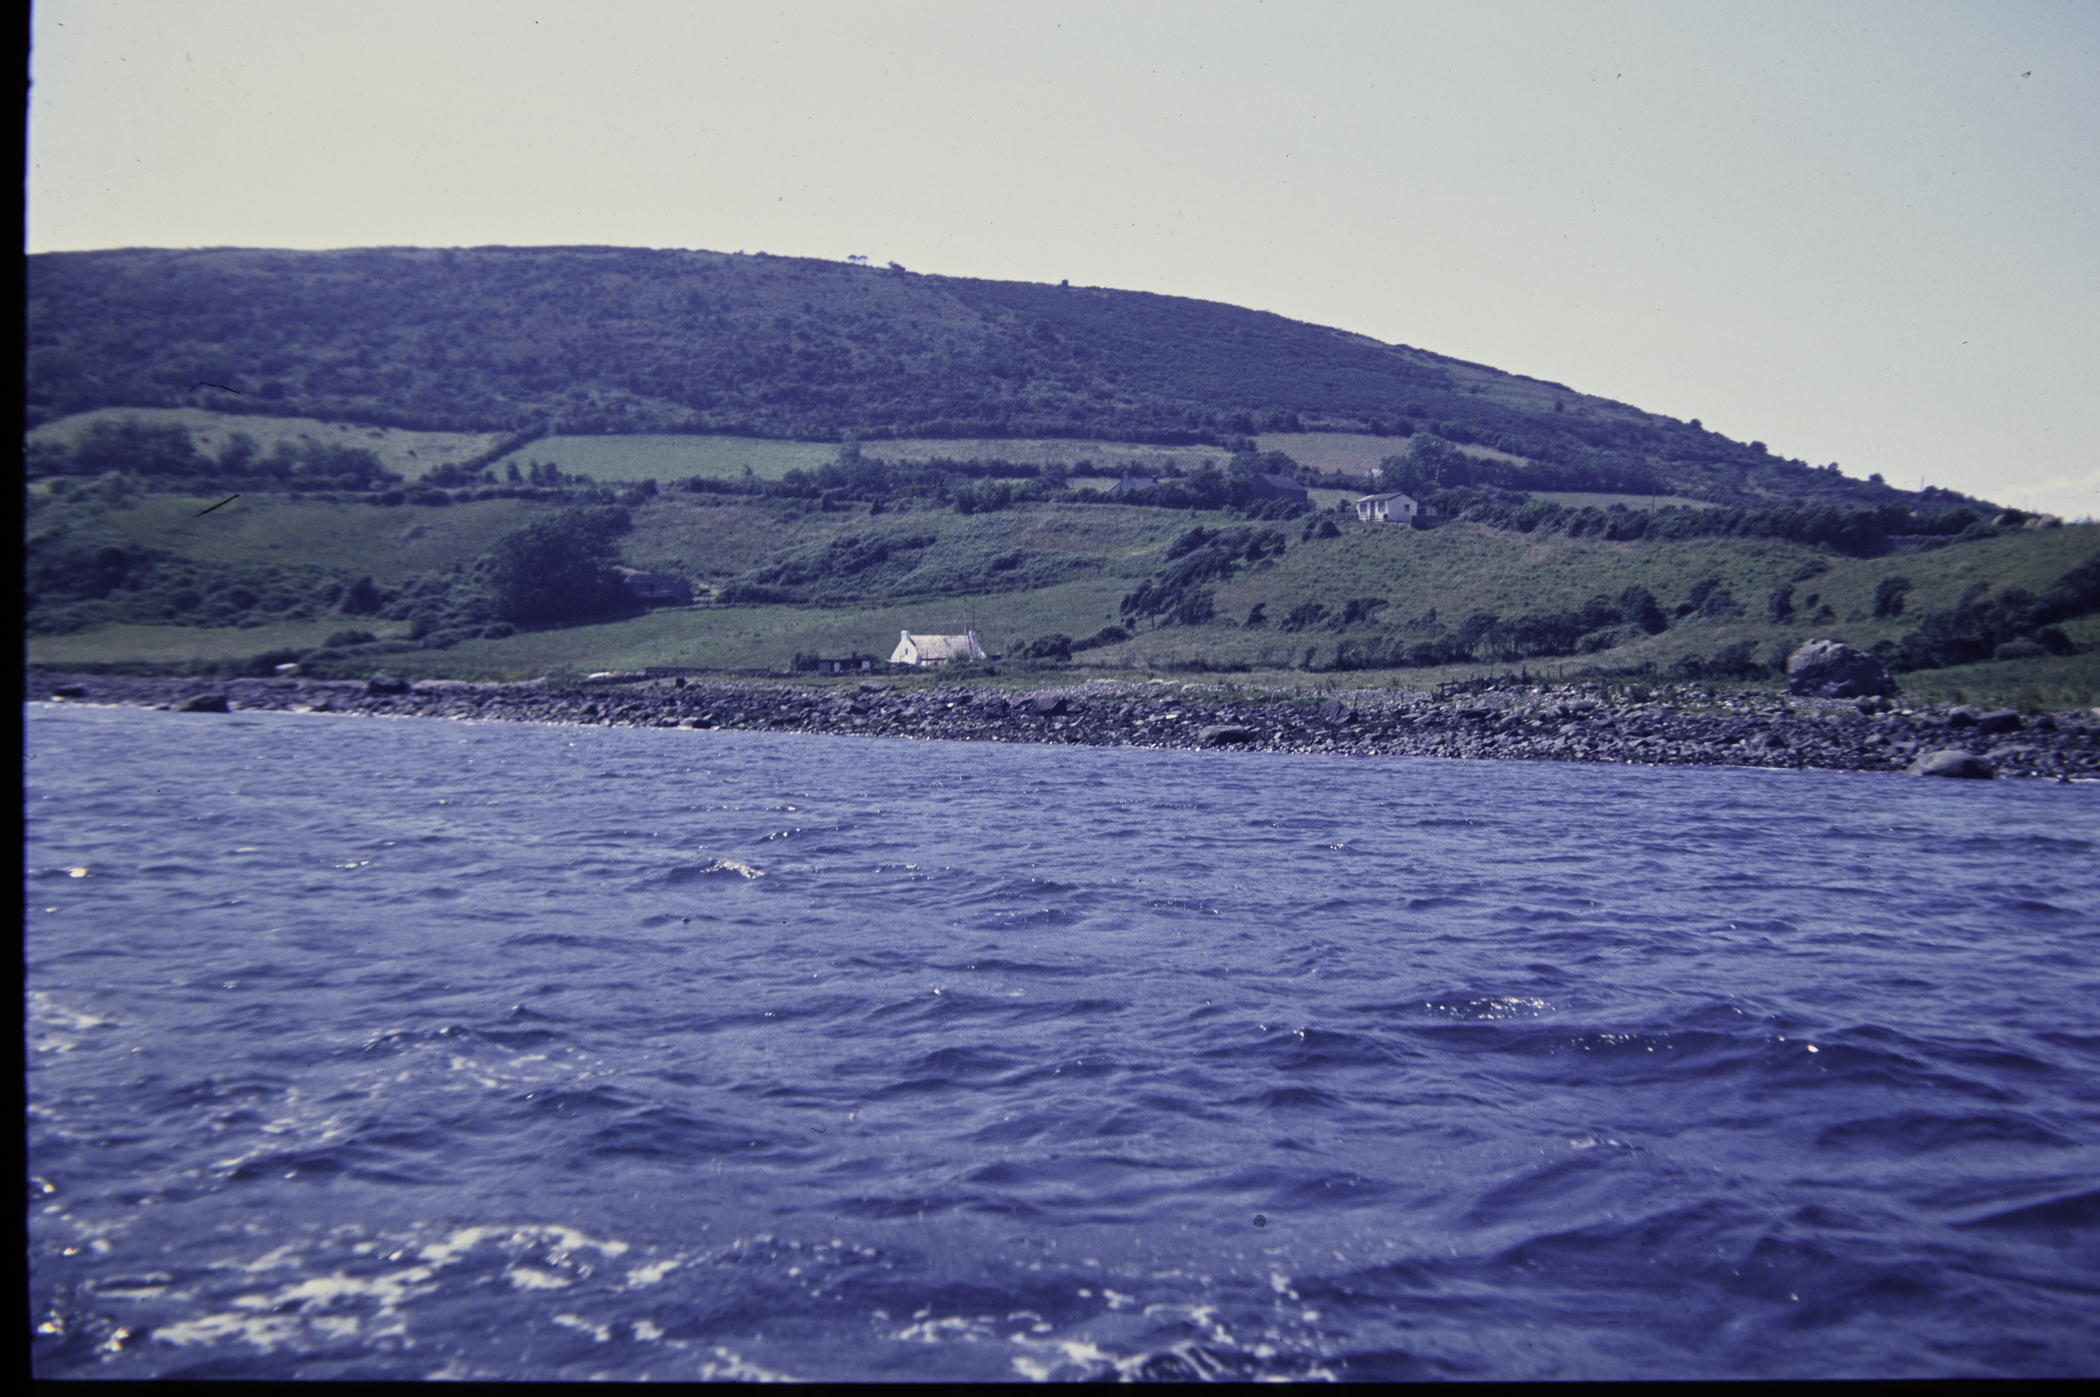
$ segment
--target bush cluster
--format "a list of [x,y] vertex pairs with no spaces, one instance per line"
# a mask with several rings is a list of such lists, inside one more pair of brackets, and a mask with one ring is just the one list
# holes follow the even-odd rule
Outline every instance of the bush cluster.
[[1283,554],[1288,544],[1282,529],[1240,526],[1220,529],[1192,528],[1181,535],[1167,550],[1167,564],[1159,576],[1121,599],[1120,612],[1128,620],[1159,618],[1166,624],[1202,625],[1215,617],[1215,584],[1232,576],[1241,564],[1254,564]]
[[307,566],[229,564],[179,556],[161,550],[92,543],[57,531],[31,538],[25,549],[25,623],[31,633],[62,634],[105,623],[251,628],[276,621],[309,620],[323,614],[345,593],[349,579],[330,570]]
[[[1989,583],[1977,583],[1948,610],[1926,615],[1918,626],[1893,643],[1884,641],[1877,650],[1893,670],[1915,670],[1965,664],[1996,658],[2017,658],[2033,654],[2069,654],[2075,647],[2058,623],[2100,611],[2100,554],[2095,554],[2056,579],[2038,596],[2020,587],[2009,588],[1991,598]],[[1909,585],[1902,579],[1889,579],[1904,586],[1892,589],[1884,582],[1895,608],[1888,615],[1900,614],[1902,593]],[[1877,592],[1877,614],[1882,614],[1882,594]]]

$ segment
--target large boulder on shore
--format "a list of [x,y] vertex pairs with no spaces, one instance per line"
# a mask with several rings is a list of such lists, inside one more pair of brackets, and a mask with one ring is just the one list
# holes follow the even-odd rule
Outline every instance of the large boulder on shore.
[[229,712],[228,700],[224,693],[204,693],[190,696],[181,700],[174,705],[174,711],[184,713],[210,713],[223,714]]
[[1789,690],[1793,695],[1844,698],[1891,695],[1898,690],[1887,667],[1877,657],[1840,642],[1825,640],[1810,640],[1795,651],[1788,661]]
[[1940,750],[1921,754],[1908,768],[1908,774],[1920,776],[1933,776],[1974,779],[1993,779],[1996,773],[1991,763],[1983,758],[1961,750]]

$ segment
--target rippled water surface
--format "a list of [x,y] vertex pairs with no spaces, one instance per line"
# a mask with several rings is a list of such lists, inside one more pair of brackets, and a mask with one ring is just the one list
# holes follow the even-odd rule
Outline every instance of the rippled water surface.
[[807,1378],[1882,1376],[2091,1373],[2100,1368],[2100,802],[2091,788],[1850,775],[876,741],[801,736],[31,707],[28,719],[28,1043],[35,1362],[41,1376]]

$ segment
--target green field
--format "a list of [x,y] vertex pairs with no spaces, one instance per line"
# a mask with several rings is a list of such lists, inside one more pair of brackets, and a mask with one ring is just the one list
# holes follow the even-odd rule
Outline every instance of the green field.
[[40,530],[62,525],[85,541],[131,544],[219,562],[314,566],[368,574],[384,585],[479,554],[533,513],[553,506],[506,499],[467,502],[446,507],[384,506],[259,495],[244,496],[199,518],[199,511],[225,497],[151,496],[116,511],[64,503],[45,507],[34,522]]
[[2080,642],[2083,654],[2008,662],[1993,662],[1906,673],[1899,677],[1905,696],[1919,702],[1979,703],[2020,708],[2029,711],[2063,711],[2087,707],[2100,716],[2100,653],[2094,653],[2100,642],[2100,627],[2071,625],[2066,627]]
[[1207,462],[1222,464],[1231,453],[1215,446],[1163,446],[1076,439],[973,438],[969,439],[901,439],[862,442],[862,453],[871,458],[894,462],[935,460],[995,460],[1038,466],[1091,464],[1113,480],[1125,472],[1158,474],[1169,465],[1190,472]]
[[291,622],[246,628],[200,628],[165,626],[108,625],[65,636],[30,636],[26,645],[28,664],[54,669],[110,663],[167,666],[244,659],[263,652],[284,649],[304,650],[322,645],[331,634],[354,628],[384,640],[406,635],[407,624],[363,618],[329,618],[307,622]]
[[953,591],[935,581],[941,574],[966,575],[994,557],[1022,554],[1037,559],[1084,559],[1091,570],[1133,582],[1150,571],[1160,550],[1189,525],[1190,515],[1180,512],[1053,503],[966,516],[947,510],[893,510],[871,517],[864,505],[823,513],[797,501],[674,493],[660,496],[635,512],[635,528],[624,542],[627,558],[638,567],[679,573],[699,581],[718,581],[753,569],[783,549],[847,536],[869,538],[932,535],[937,543],[923,550],[920,582],[903,584],[922,591]]
[[496,464],[499,477],[511,463],[523,470],[529,462],[553,463],[567,475],[587,475],[596,481],[616,483],[653,479],[665,484],[698,476],[722,479],[742,478],[747,470],[758,480],[779,480],[791,469],[813,469],[837,458],[837,444],[724,436],[662,435],[550,436],[531,442]]

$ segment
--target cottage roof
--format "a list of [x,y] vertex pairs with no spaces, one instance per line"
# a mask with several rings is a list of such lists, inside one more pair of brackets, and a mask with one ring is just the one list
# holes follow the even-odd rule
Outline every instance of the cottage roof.
[[1407,500],[1413,503],[1412,498],[1401,492],[1384,493],[1367,495],[1359,498],[1358,503],[1373,503],[1382,501],[1401,500]]
[[971,654],[974,647],[972,636],[964,635],[916,635],[912,638],[922,656],[929,658],[954,658]]
[[986,654],[974,632],[960,635],[918,635],[907,630],[902,632],[899,645],[892,657],[893,662],[922,663],[960,659],[984,658]]

